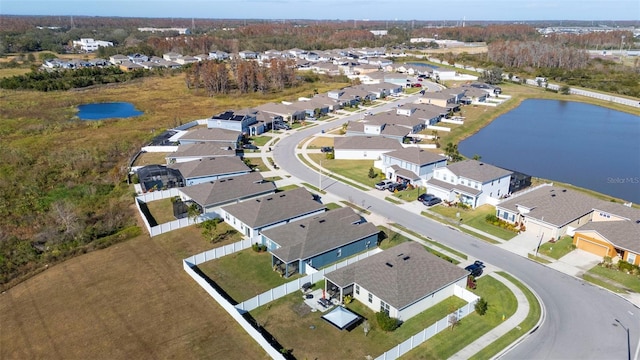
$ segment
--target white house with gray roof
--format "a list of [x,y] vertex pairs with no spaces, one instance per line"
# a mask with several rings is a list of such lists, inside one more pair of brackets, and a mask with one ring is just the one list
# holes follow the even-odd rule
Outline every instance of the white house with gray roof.
[[178,146],[176,151],[169,154],[166,157],[167,164],[178,163],[199,160],[206,158],[223,157],[236,157],[236,151],[230,146],[226,146],[212,142],[208,142],[206,143],[199,143],[183,144]]
[[260,235],[262,231],[294,221],[325,212],[325,206],[321,203],[307,190],[303,187],[294,189],[252,199],[223,207],[220,213],[222,219],[228,224],[253,241],[251,242],[261,242]]
[[245,175],[229,177],[182,188],[179,189],[180,197],[183,202],[196,204],[204,214],[215,214],[219,215],[220,207],[226,205],[256,197],[271,194],[276,191],[276,187],[273,182],[264,180],[261,174],[253,172]]
[[382,137],[364,136],[352,136],[348,137],[334,137],[334,158],[342,160],[381,160],[382,154],[403,148],[401,144],[396,140]]
[[430,179],[436,169],[445,167],[447,160],[444,156],[422,149],[415,147],[409,147],[382,154],[382,160],[375,162],[374,166],[382,170],[387,178],[399,182],[407,182],[417,186],[424,186],[426,181]]
[[184,144],[209,143],[218,145],[220,147],[228,147],[232,149],[237,149],[242,138],[242,134],[240,131],[217,128],[198,128],[189,131],[180,137],[178,140],[181,145]]
[[329,273],[325,275],[325,289],[333,297],[343,298],[347,295],[351,295],[355,299],[375,312],[385,312],[391,317],[404,321],[408,320],[438,303],[454,295],[460,296],[465,290],[469,272],[430,253],[421,245],[415,242],[406,242],[379,253]]
[[168,167],[179,171],[182,176],[184,186],[192,186],[202,183],[209,182],[228,177],[246,175],[252,171],[239,157],[232,157],[220,157],[208,158],[192,161],[169,164]]
[[318,269],[326,266],[377,246],[379,231],[376,226],[367,222],[349,207],[345,207],[326,212],[262,231],[262,244],[266,245],[272,256],[272,268],[286,277],[299,273],[307,273],[308,267]]
[[445,201],[456,202],[460,202],[473,208],[483,205],[487,203],[494,205],[498,203],[501,199],[509,194],[509,189],[512,172],[480,161],[472,160],[466,160],[454,163],[441,168],[434,170],[433,178],[427,181],[427,192],[435,195]]

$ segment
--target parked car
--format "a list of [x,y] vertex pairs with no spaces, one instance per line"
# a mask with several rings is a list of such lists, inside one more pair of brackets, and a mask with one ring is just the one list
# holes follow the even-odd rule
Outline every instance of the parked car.
[[406,189],[407,185],[404,183],[400,183],[394,182],[396,183],[393,183],[387,188],[390,192],[401,191]]
[[412,87],[421,87],[423,86],[419,83],[416,83],[412,84]]
[[384,180],[375,184],[375,188],[379,190],[384,190],[394,183],[392,180]]
[[418,201],[422,202],[424,205],[428,206],[432,206],[442,202],[442,200],[434,195],[432,194],[422,194],[418,197]]
[[276,130],[289,130],[291,129],[289,125],[284,123],[274,123],[273,128]]
[[325,147],[321,147],[321,152],[327,153],[329,152],[333,152],[333,147],[327,146],[323,146]]
[[483,272],[483,268],[485,267],[484,263],[482,261],[476,260],[474,263],[465,267],[465,270],[469,271],[472,276],[477,277],[481,276]]

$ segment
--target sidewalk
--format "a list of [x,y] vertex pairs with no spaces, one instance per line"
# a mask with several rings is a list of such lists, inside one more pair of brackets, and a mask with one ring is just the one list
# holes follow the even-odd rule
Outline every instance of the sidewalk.
[[468,359],[516,327],[525,320],[529,312],[529,303],[524,293],[515,285],[512,282],[496,273],[492,273],[488,275],[503,283],[516,297],[518,306],[516,312],[502,323],[461,350],[448,359]]

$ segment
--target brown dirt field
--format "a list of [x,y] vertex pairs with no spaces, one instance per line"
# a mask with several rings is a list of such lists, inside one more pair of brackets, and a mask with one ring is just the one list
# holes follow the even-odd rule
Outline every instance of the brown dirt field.
[[39,358],[62,359],[143,359],[188,358],[265,359],[269,356],[236,324],[234,320],[183,271],[180,259],[184,256],[213,247],[204,241],[195,226],[152,239],[144,235],[106,249],[79,256],[51,268],[0,295],[0,359],[32,359]]

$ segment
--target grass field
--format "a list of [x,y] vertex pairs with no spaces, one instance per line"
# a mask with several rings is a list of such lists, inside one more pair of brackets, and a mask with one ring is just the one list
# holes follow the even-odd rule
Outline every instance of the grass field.
[[161,224],[176,220],[176,219],[173,213],[173,203],[171,198],[164,199],[155,201],[147,202],[147,206],[156,223]]
[[640,293],[640,276],[636,275],[628,274],[626,272],[620,271],[616,269],[611,269],[605,268],[601,266],[596,266],[589,270],[588,274],[603,278],[608,279],[620,285],[619,287],[626,291],[630,290],[637,293]]
[[505,240],[509,240],[517,235],[516,233],[488,223],[485,220],[486,215],[491,214],[495,214],[494,208],[490,205],[484,205],[474,209],[463,209],[455,207],[437,206],[431,208],[430,210],[451,219],[457,219],[456,215],[459,214],[463,221],[463,223]]
[[133,166],[143,166],[157,164],[162,165],[166,164],[166,157],[171,153],[167,152],[146,152],[140,154],[136,159]]
[[102,250],[82,255],[55,266],[7,291],[0,296],[0,359],[113,359],[117,358],[140,359],[196,358],[207,359],[269,359],[265,352],[238,326],[232,318],[183,271],[180,260],[188,255],[209,249],[211,245],[202,238],[194,226],[151,238],[144,235]]
[[573,238],[569,236],[564,236],[559,240],[554,243],[547,242],[541,245],[538,252],[555,259],[559,259],[570,252],[574,249]]

